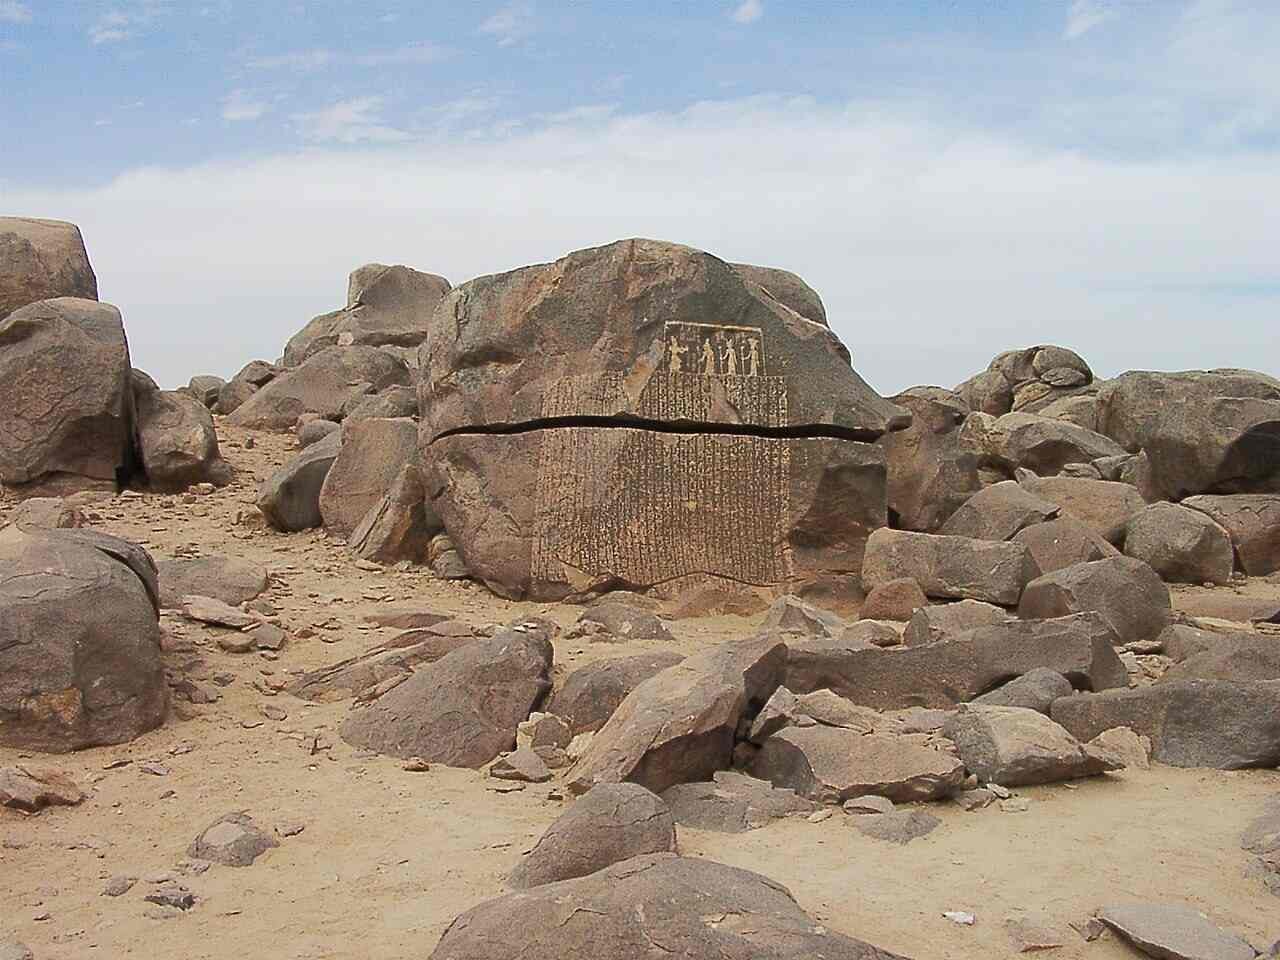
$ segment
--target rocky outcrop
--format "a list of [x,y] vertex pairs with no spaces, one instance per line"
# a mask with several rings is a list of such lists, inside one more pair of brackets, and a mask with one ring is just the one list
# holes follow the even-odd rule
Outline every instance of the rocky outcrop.
[[97,282],[79,228],[72,223],[30,218],[0,217],[0,321],[19,308],[40,301],[65,297],[92,300],[98,300]]
[[1116,557],[1108,559],[1073,565],[1045,574],[1027,585],[1018,607],[1019,616],[1029,619],[1061,617],[1088,612],[1098,613],[1115,633],[1118,643],[1155,639],[1171,621],[1172,611],[1168,589],[1148,564],[1132,557]]
[[213,408],[214,412],[224,415],[228,415],[234,412],[255,393],[279,374],[279,369],[266,361],[254,360],[245,365],[234,377],[220,388],[217,400]]
[[1040,574],[1028,550],[1020,544],[978,540],[965,537],[933,535],[881,528],[868,538],[862,569],[863,587],[869,591],[882,583],[903,577],[914,578],[928,597],[978,600],[1009,606],[1016,605],[1025,585]]
[[1039,475],[1052,477],[1069,464],[1087,464],[1100,458],[1125,455],[1125,449],[1107,437],[1069,422],[1028,413],[1010,413],[997,418],[984,433],[986,455],[1010,472],[1020,468],[1028,469]]
[[1008,351],[997,356],[985,371],[957,386],[955,392],[962,397],[971,410],[998,417],[1016,410],[1034,411],[1060,398],[1072,395],[1093,383],[1093,374],[1086,362],[1076,353],[1064,347],[1049,345],[1039,345],[1023,349]]
[[441,529],[439,521],[429,510],[417,465],[410,463],[403,467],[384,496],[372,506],[350,535],[348,543],[352,552],[363,559],[384,564],[407,560],[418,564],[427,561],[430,541]]
[[772,298],[804,318],[824,326],[828,325],[825,308],[819,294],[795,273],[783,269],[736,263],[730,266],[747,281],[761,285]]

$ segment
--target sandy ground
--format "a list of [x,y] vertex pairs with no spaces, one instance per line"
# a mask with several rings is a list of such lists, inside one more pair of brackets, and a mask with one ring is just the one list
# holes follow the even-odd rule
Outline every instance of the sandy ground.
[[[0,748],[0,766],[19,761],[67,772],[92,793],[86,803],[29,817],[0,809],[0,939],[15,935],[44,960],[90,957],[281,958],[426,957],[454,915],[503,891],[503,877],[564,807],[554,783],[499,794],[481,773],[438,767],[412,774],[394,760],[359,756],[335,735],[348,704],[315,705],[264,692],[264,683],[351,656],[396,633],[365,624],[367,614],[393,606],[433,610],[483,625],[537,612],[569,624],[577,608],[505,602],[472,585],[439,582],[418,571],[363,570],[321,533],[280,535],[237,523],[263,477],[292,454],[292,437],[242,433],[220,423],[225,455],[241,472],[235,485],[205,497],[127,496],[94,505],[95,526],[144,543],[160,558],[187,549],[245,557],[272,571],[267,594],[287,629],[314,628],[316,636],[292,640],[277,660],[221,652],[207,629],[166,615],[170,665],[199,680],[223,671],[233,675],[214,704],[182,705],[164,728],[131,744],[38,759]],[[788,886],[802,906],[831,927],[918,959],[1015,956],[1004,921],[1022,916],[1058,926],[1065,942],[1052,956],[1104,960],[1136,955],[1109,935],[1090,945],[1065,926],[1106,902],[1143,899],[1187,901],[1260,947],[1280,938],[1280,901],[1245,876],[1239,835],[1267,798],[1280,794],[1280,771],[1217,772],[1156,767],[1073,784],[1018,791],[1031,801],[1027,812],[963,811],[950,804],[930,805],[943,826],[902,848],[863,837],[841,812],[820,823],[792,820],[736,837],[681,830],[681,851],[756,870]],[[246,810],[265,827],[294,822],[305,828],[245,869],[218,867],[192,877],[181,873],[187,845],[207,823],[232,810]],[[753,621],[721,617],[674,622],[675,648],[686,652],[749,632]],[[166,919],[142,898],[154,879],[173,874],[202,899],[189,913]],[[557,675],[596,657],[632,654],[659,644],[607,645],[561,639],[556,643]],[[100,895],[108,878],[122,873],[142,879],[118,899]],[[1280,584],[1253,580],[1235,593],[1280,597]],[[949,909],[973,912],[976,925],[960,927],[941,917]],[[1175,602],[1184,609],[1210,590],[1179,590]],[[313,754],[301,741],[316,734],[327,748]],[[263,706],[284,708],[285,720],[267,719]],[[156,761],[163,775],[143,771],[143,761]]]

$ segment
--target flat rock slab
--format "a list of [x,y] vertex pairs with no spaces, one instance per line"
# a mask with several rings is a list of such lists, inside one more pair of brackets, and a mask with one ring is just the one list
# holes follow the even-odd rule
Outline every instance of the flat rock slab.
[[28,813],[35,813],[47,806],[56,805],[76,806],[85,799],[85,795],[69,777],[54,771],[40,770],[24,766],[0,767],[0,805]]
[[662,797],[669,807],[676,822],[682,827],[722,833],[739,833],[764,826],[774,820],[786,817],[807,815],[819,809],[818,803],[799,796],[793,789],[776,787],[769,782],[732,771],[721,771],[716,773],[711,781],[675,785],[663,793]]
[[183,615],[189,619],[212,625],[238,629],[255,626],[261,622],[261,617],[248,613],[214,598],[196,595],[187,595],[182,597],[180,602]]
[[1097,914],[1101,920],[1143,952],[1160,960],[1253,960],[1255,952],[1249,944],[1217,927],[1202,914],[1186,906],[1173,904],[1127,904],[1105,907]]
[[942,824],[942,820],[923,810],[912,810],[858,815],[850,818],[850,824],[861,833],[872,838],[896,844],[903,845],[927,835]]
[[215,555],[193,558],[162,559],[157,561],[161,607],[177,608],[185,595],[196,595],[209,597],[234,606],[244,603],[257,597],[268,587],[268,572],[257,564],[237,558]]
[[243,867],[251,865],[261,854],[279,845],[277,840],[268,832],[262,829],[248,816],[241,812],[233,812],[220,817],[207,827],[197,836],[188,849],[188,856],[227,866]]

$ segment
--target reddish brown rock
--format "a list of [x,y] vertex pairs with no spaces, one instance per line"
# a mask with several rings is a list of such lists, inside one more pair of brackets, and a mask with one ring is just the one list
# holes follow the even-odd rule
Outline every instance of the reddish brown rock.
[[902,622],[909,621],[916,610],[927,605],[928,600],[918,583],[913,578],[899,578],[879,584],[868,593],[861,611],[863,618],[870,620],[889,620]]
[[1119,643],[1155,639],[1169,623],[1172,615],[1168,589],[1147,563],[1130,557],[1115,557],[1109,559],[1073,565],[1044,575],[1027,585],[1018,608],[1019,616],[1029,619],[1061,617],[1086,612],[1095,612],[1101,615],[1114,632]]
[[908,623],[901,641],[908,646],[919,646],[958,638],[967,631],[992,624],[1005,622],[1014,618],[1004,609],[995,605],[973,600],[965,600],[953,603],[928,605],[917,610]]
[[764,287],[768,295],[807,320],[826,326],[827,320],[825,308],[819,294],[797,275],[784,269],[736,263],[731,267],[743,278]]
[[154,490],[170,492],[183,490],[196,483],[207,482],[223,487],[231,481],[231,467],[222,459],[212,417],[202,402],[182,391],[134,390],[139,450],[148,486]]
[[1029,493],[1015,481],[1005,481],[985,488],[976,493],[957,509],[939,531],[940,534],[999,541],[1010,540],[1022,529],[1051,519],[1059,513],[1058,506]]
[[1016,604],[1025,585],[1040,573],[1026,547],[1020,544],[916,533],[882,528],[868,538],[862,570],[863,586],[869,591],[883,583],[904,577],[914,578],[928,597],[980,600],[1008,606]]
[[406,465],[415,465],[417,461],[417,426],[411,419],[367,419],[344,424],[339,454],[326,475],[320,491],[319,506],[324,527],[332,535],[346,540],[370,511],[381,501]]
[[1040,711],[1015,706],[962,705],[943,727],[943,734],[954,742],[965,767],[982,782],[1011,786],[1043,784],[1097,775],[1119,768],[1119,763],[1107,755],[1083,745],[1065,729]]
[[96,279],[79,229],[72,223],[32,218],[0,217],[0,321],[18,308],[39,301],[63,297],[98,300]]
[[628,694],[642,683],[663,670],[680,662],[684,658],[676,653],[666,651],[603,660],[580,667],[571,672],[546,703],[545,710],[567,721],[573,735],[596,731],[605,724]]
[[1150,505],[1131,518],[1126,528],[1124,550],[1126,555],[1144,561],[1165,581],[1195,583],[1229,583],[1233,570],[1234,556],[1231,540],[1227,532],[1206,514],[1177,504],[1161,502]]
[[1073,517],[1059,517],[1052,520],[1027,527],[1014,536],[1013,540],[1023,544],[1029,549],[1038,567],[1046,574],[1075,564],[1110,558],[1120,555],[1119,551],[1087,524]]
[[1262,576],[1280,569],[1280,494],[1239,494],[1235,495],[1207,495],[1191,497],[1182,502],[1182,506],[1202,512],[1224,528],[1229,533],[1240,569],[1248,576]]
[[1132,517],[1147,505],[1142,496],[1130,483],[1069,477],[1042,477],[1023,480],[1022,485],[1035,496],[1056,503],[1060,508],[1062,517],[1075,519],[1086,524],[1099,536],[1113,544],[1122,543],[1125,526]]
[[426,562],[431,539],[440,531],[439,519],[427,508],[419,467],[410,462],[403,467],[384,496],[372,506],[349,537],[349,546],[354,554],[364,559],[381,563],[393,563],[404,560],[420,563]]
[[0,768],[0,807],[7,807],[27,813],[35,813],[48,806],[56,805],[73,806],[82,802],[86,796],[69,776],[53,771],[19,765]]
[[884,434],[876,443],[886,452],[888,505],[897,527],[920,532],[936,532],[960,506],[981,489],[976,452],[962,440],[961,428],[970,410],[955,394],[933,392],[927,395],[921,392],[925,388],[914,388],[892,398],[892,402],[910,411],[913,418],[909,428]]
[[320,526],[322,522],[319,501],[324,482],[341,449],[342,443],[341,433],[333,433],[307,447],[263,482],[258,491],[257,506],[272,527],[285,532],[304,530]]

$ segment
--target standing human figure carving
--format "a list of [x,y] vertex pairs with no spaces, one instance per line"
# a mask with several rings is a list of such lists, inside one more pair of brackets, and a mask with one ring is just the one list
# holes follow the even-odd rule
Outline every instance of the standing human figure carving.
[[729,339],[726,343],[723,355],[725,363],[725,373],[730,376],[736,376],[738,373],[738,358],[736,350],[736,345],[734,339]]
[[704,375],[713,375],[717,372],[715,365],[715,354],[711,345],[710,340],[704,338],[702,352],[702,361],[703,367],[702,371]]

